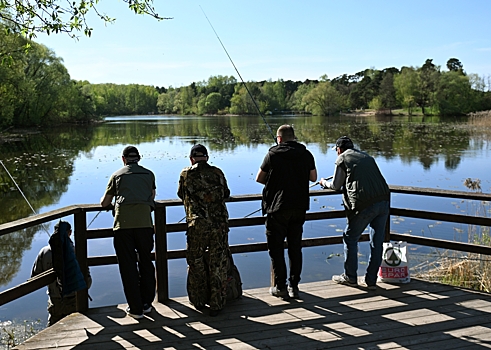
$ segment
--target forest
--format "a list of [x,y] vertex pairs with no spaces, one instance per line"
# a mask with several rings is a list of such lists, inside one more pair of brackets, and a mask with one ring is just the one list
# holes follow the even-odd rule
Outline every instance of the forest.
[[61,57],[51,50],[0,24],[0,126],[3,130],[12,127],[44,126],[62,123],[83,123],[92,122],[109,115],[177,114],[185,115],[228,114],[243,115],[258,114],[258,108],[262,114],[298,113],[326,116],[358,110],[371,109],[378,113],[391,114],[394,109],[403,109],[409,116],[417,110],[426,115],[464,115],[471,112],[491,109],[491,76],[482,76],[465,72],[463,64],[458,58],[449,58],[444,67],[435,64],[432,59],[427,59],[421,66],[396,68],[392,67],[379,70],[372,68],[353,74],[345,74],[331,79],[325,74],[317,80],[294,81],[288,80],[249,82],[243,83],[232,76],[216,76],[181,87],[166,87],[138,85],[96,84],[71,79]]

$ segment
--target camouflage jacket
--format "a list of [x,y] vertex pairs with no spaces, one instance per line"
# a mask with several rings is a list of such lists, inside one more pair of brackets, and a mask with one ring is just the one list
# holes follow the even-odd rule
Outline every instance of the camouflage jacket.
[[193,226],[197,224],[207,224],[211,227],[218,227],[228,223],[228,213],[225,202],[225,199],[231,195],[223,172],[218,168],[210,165],[206,162],[198,162],[192,166],[184,168],[181,172],[179,182],[178,195],[183,201],[185,209],[188,226]]

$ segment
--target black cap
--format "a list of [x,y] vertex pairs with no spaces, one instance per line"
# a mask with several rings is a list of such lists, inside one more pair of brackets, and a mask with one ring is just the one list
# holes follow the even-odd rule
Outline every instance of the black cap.
[[123,153],[123,157],[128,160],[140,160],[140,157],[139,152],[137,148],[133,146],[128,146],[124,148]]
[[195,144],[191,149],[190,153],[190,157],[194,157],[192,158],[199,157],[207,157],[208,155],[208,153],[206,147],[200,144]]
[[354,148],[353,142],[352,141],[349,137],[345,136],[343,136],[337,139],[335,146],[331,149],[336,150],[337,147],[339,147],[346,150],[346,149],[350,149]]

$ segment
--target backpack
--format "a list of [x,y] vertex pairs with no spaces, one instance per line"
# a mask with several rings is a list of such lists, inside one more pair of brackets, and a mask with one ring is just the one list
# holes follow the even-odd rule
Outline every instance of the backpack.
[[229,301],[241,298],[242,294],[242,286],[241,277],[237,267],[234,263],[232,255],[229,249],[229,255],[227,273],[227,282],[226,297],[227,301]]

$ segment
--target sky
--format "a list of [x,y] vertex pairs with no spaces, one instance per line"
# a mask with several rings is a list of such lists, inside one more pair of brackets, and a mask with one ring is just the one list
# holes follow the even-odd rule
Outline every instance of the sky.
[[148,16],[134,15],[123,1],[101,0],[98,10],[116,19],[114,24],[106,24],[94,17],[89,18],[93,32],[90,38],[81,33],[77,41],[64,34],[40,35],[34,40],[53,50],[63,61],[72,79],[88,81],[92,83],[139,84],[167,87],[187,86],[193,82],[207,81],[209,77],[218,75],[239,77],[203,12],[207,15],[244,81],[285,80],[301,81],[318,79],[325,74],[331,79],[344,74],[354,74],[369,68],[379,69],[408,66],[421,67],[428,58],[445,70],[448,58],[457,58],[462,62],[465,71],[487,77],[491,75],[491,0],[423,0],[403,1],[385,0],[296,0],[203,1],[191,0],[156,0],[153,5],[160,16],[174,18],[169,20],[158,21]]

